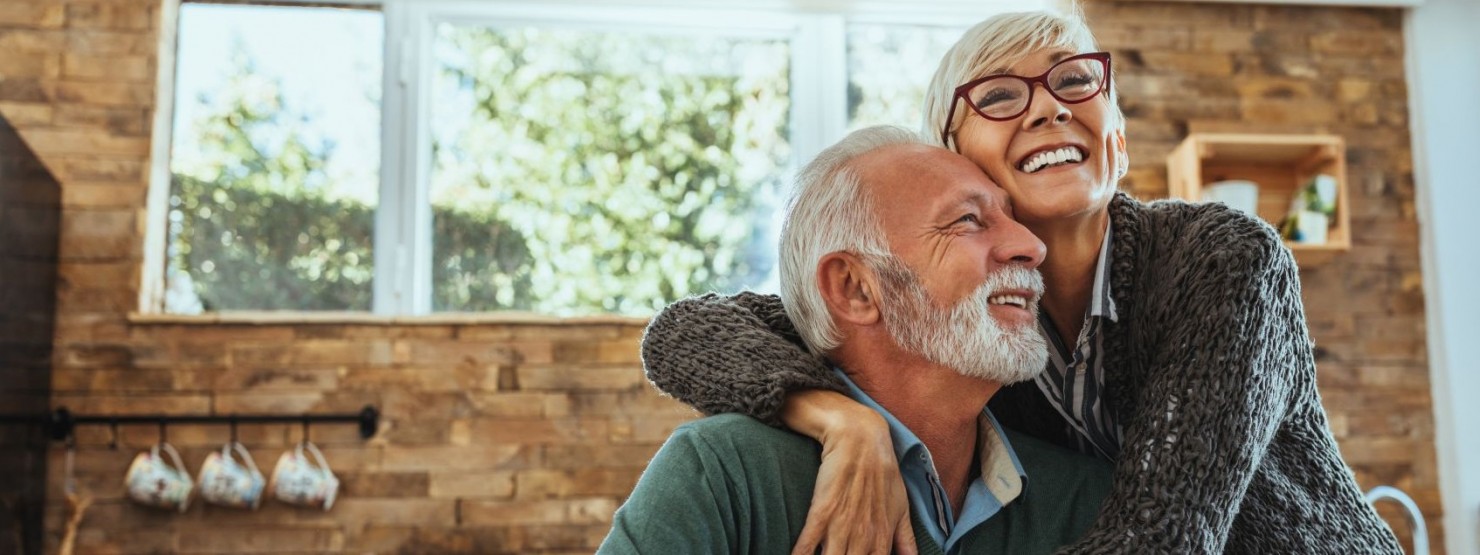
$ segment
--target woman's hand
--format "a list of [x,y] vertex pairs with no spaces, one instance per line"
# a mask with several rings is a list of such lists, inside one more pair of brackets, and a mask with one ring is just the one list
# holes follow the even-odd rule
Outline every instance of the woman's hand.
[[823,450],[812,502],[804,527],[792,555],[806,555],[816,552],[820,544],[825,555],[849,553],[890,553],[891,543],[895,553],[913,555],[917,553],[909,512],[908,500],[886,423],[879,414],[837,393],[829,391],[805,391],[789,395],[781,416],[788,426],[821,442]]

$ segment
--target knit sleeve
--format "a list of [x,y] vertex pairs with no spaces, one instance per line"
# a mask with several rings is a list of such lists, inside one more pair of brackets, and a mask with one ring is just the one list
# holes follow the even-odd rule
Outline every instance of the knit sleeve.
[[[1132,395],[1112,490],[1090,531],[1078,542],[1059,552],[1078,554],[1144,553],[1222,553],[1246,490],[1295,396],[1291,392],[1314,379],[1314,359],[1302,309],[1297,269],[1289,253],[1268,227],[1221,227],[1221,237],[1188,237],[1199,253],[1196,260],[1168,260],[1183,276],[1175,290],[1156,293],[1168,311],[1159,343],[1141,351],[1150,356],[1146,380]],[[1230,232],[1243,237],[1229,242]]]
[[808,389],[844,390],[844,386],[821,359],[805,349],[794,327],[787,318],[779,297],[746,292],[733,296],[710,294],[675,302],[655,317],[646,330],[642,343],[642,357],[647,377],[657,389],[709,415],[730,412],[745,414],[773,426],[780,426],[779,413],[787,392]]

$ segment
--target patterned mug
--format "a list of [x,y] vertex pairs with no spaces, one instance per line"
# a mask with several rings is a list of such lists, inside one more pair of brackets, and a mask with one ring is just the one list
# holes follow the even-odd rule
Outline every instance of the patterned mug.
[[[168,443],[162,442],[153,446],[149,451],[139,453],[133,461],[125,477],[125,485],[129,497],[136,502],[148,506],[177,510],[183,514],[188,508],[194,484],[177,451]],[[162,449],[168,456],[168,460],[160,454]]]
[[[266,481],[245,447],[240,442],[232,442],[224,445],[220,452],[213,452],[208,455],[199,473],[200,496],[206,501],[221,506],[256,510],[260,505]],[[233,457],[233,451],[239,456],[240,461]]]
[[320,507],[326,511],[331,508],[336,498],[339,482],[330,469],[319,450],[313,443],[304,441],[283,454],[279,459],[273,473],[271,489],[277,499],[286,503],[308,507]]

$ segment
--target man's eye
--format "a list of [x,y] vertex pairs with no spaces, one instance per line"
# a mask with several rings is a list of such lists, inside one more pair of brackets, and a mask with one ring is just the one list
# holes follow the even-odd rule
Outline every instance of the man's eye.
[[978,225],[982,225],[980,219],[974,214],[968,214],[963,215],[956,220],[956,223],[969,223]]

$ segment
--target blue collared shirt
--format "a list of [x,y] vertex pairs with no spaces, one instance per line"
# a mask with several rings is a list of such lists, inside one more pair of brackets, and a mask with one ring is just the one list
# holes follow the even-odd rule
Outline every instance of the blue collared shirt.
[[997,421],[984,406],[979,417],[977,452],[980,463],[979,472],[970,484],[959,516],[954,513],[928,449],[916,435],[864,392],[840,369],[835,367],[834,371],[848,386],[847,394],[853,399],[881,414],[887,423],[912,512],[923,523],[933,539],[948,554],[957,553],[958,542],[972,529],[985,522],[1022,494],[1027,477],[1016,455]]

